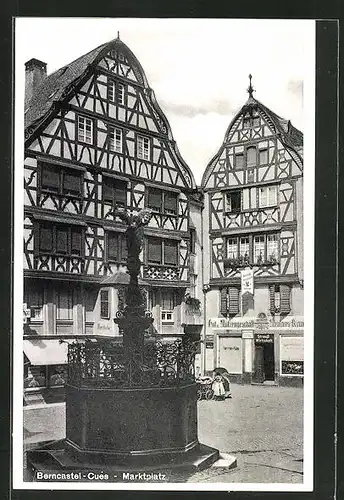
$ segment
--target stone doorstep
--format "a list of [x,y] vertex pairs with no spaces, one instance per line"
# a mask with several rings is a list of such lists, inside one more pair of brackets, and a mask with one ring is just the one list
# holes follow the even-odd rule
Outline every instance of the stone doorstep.
[[219,468],[232,469],[237,467],[237,458],[234,456],[227,453],[221,452],[219,454],[219,459],[211,465],[211,468]]

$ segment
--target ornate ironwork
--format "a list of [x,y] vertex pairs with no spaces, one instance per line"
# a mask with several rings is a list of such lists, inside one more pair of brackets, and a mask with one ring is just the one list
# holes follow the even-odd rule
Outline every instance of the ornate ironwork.
[[75,342],[68,345],[68,383],[80,387],[116,387],[120,388],[137,387],[149,387],[178,386],[193,383],[195,379],[194,367],[195,355],[197,351],[197,342],[179,339],[173,342],[164,343],[159,340],[148,341],[144,344],[143,349],[135,352],[128,359],[124,345],[113,341],[85,340],[85,342]]

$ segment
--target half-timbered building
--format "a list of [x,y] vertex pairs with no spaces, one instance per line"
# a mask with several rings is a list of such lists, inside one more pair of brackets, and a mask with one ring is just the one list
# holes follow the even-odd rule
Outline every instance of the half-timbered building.
[[180,155],[168,122],[158,103],[139,62],[132,52],[118,37],[47,76],[45,63],[34,59],[26,62],[24,193],[24,266],[26,323],[24,329],[24,383],[27,399],[40,398],[51,401],[57,393],[54,387],[62,387],[66,360],[66,341],[81,336],[89,337],[103,335],[119,337],[120,333],[113,320],[117,311],[124,306],[124,288],[129,279],[126,268],[125,226],[113,213],[115,207],[125,207],[136,213],[146,206],[152,210],[152,217],[145,231],[145,243],[141,259],[143,263],[141,283],[147,290],[147,307],[153,311],[155,332],[165,337],[197,332],[202,322],[197,297],[202,298],[198,281],[200,274],[199,242],[201,201],[192,173]]
[[230,124],[220,149],[207,166],[202,181],[204,193],[204,254],[210,256],[210,265],[204,267],[204,281],[206,285],[206,314],[207,320],[205,338],[207,348],[203,369],[210,372],[215,365],[227,368],[234,379],[251,382],[288,383],[299,383],[302,379],[303,367],[303,135],[290,122],[278,116],[254,97],[250,78],[249,98]]

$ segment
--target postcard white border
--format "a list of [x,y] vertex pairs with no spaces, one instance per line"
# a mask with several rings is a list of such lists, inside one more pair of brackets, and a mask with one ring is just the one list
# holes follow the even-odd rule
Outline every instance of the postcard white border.
[[[308,45],[305,61],[304,102],[305,123],[304,128],[304,246],[304,307],[304,319],[305,323],[304,338],[305,353],[304,364],[304,468],[303,483],[298,484],[280,483],[155,483],[121,483],[23,482],[23,409],[22,402],[23,380],[22,347],[23,335],[22,331],[23,279],[23,244],[23,171],[24,149],[23,133],[24,129],[24,98],[25,78],[24,69],[16,56],[21,47],[17,45],[17,31],[15,39],[15,114],[14,155],[15,172],[14,179],[14,260],[13,335],[12,339],[13,351],[13,425],[13,464],[12,473],[14,489],[32,490],[130,490],[193,491],[313,491],[313,412],[314,402],[313,391],[314,387],[313,374],[314,342],[314,204],[315,152],[315,55],[316,43],[315,20],[303,20],[308,31],[307,37]],[[20,29],[18,21],[15,29]]]

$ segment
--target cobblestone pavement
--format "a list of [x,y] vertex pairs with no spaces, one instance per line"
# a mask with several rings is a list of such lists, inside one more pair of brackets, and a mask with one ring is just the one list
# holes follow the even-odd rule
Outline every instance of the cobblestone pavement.
[[[192,475],[166,471],[169,482],[220,483],[303,483],[303,390],[299,388],[242,385],[232,384],[232,398],[225,401],[202,401],[198,403],[198,414],[199,440],[203,443],[235,456],[237,460],[237,468],[229,470],[221,467],[212,467]],[[54,406],[24,410],[24,440],[26,448],[31,448],[36,442],[55,439],[62,439],[65,435],[65,405],[52,405]]]

